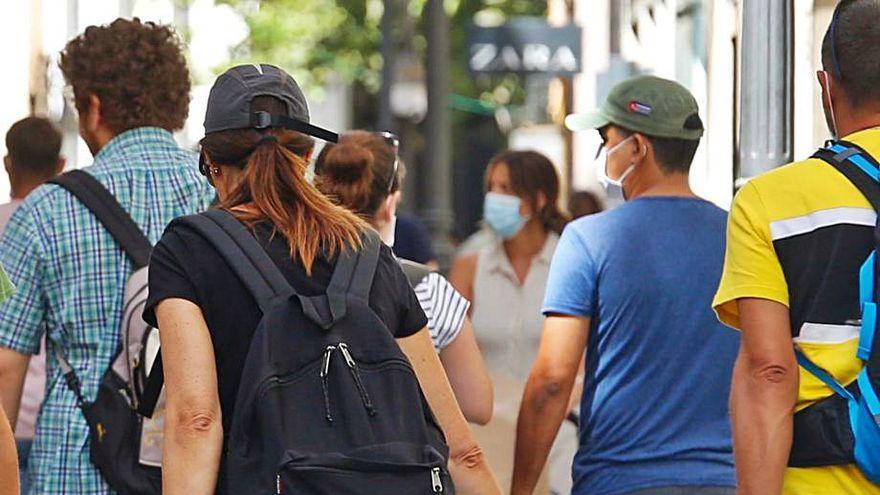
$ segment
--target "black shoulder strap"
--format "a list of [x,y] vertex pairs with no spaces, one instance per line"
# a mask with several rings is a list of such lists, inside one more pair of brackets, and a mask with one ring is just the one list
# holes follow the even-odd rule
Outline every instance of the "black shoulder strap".
[[275,298],[291,295],[294,291],[276,265],[249,230],[230,213],[224,210],[214,209],[201,214],[184,217],[178,220],[194,228],[214,246],[232,268],[257,301],[263,314],[267,312]]
[[[252,234],[229,212],[222,210],[210,210],[203,213],[179,218],[174,222],[181,222],[193,228],[212,244],[233,269],[238,277],[251,293],[264,314],[269,310],[276,297],[283,297],[295,293],[278,268]],[[161,392],[164,381],[164,368],[160,353],[155,359],[139,403],[138,412],[144,416],[151,417]]]
[[381,241],[378,235],[374,232],[370,232],[364,236],[362,248],[358,254],[358,259],[353,271],[353,275],[348,289],[348,293],[357,297],[368,300],[378,262],[381,246]]
[[871,166],[880,171],[880,165],[867,151],[852,143],[844,141],[833,143],[844,147],[844,151],[836,151],[828,147],[819,149],[813,157],[827,162],[853,183],[868,200],[876,211],[880,212],[880,184],[859,167],[851,162],[851,159],[857,155],[864,160]]
[[434,272],[431,268],[423,264],[401,258],[398,261],[411,286],[414,288],[421,283],[425,277]]
[[109,191],[91,175],[81,170],[73,170],[48,181],[60,186],[69,191],[92,212],[124,251],[138,269],[147,266],[152,248],[151,244],[145,234]]

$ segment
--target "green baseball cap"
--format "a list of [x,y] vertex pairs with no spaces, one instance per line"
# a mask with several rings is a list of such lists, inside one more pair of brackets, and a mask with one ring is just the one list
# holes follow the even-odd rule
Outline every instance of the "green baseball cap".
[[592,112],[569,115],[565,120],[566,127],[573,131],[601,128],[611,124],[650,136],[691,140],[697,140],[702,137],[704,131],[697,102],[689,90],[676,82],[654,76],[643,75],[630,78],[619,83],[613,88],[600,109]]

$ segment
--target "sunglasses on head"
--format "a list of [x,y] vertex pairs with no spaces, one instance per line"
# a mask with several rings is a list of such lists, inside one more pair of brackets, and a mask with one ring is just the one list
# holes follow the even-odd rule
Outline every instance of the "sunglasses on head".
[[387,189],[387,193],[391,194],[398,173],[400,157],[399,156],[399,146],[400,142],[399,138],[396,134],[386,131],[384,131],[377,134],[384,139],[385,143],[393,149],[395,158]]

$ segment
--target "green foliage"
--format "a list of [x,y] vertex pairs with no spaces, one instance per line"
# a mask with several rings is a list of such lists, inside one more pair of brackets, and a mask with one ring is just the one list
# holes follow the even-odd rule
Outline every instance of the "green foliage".
[[[377,93],[381,80],[382,59],[379,52],[382,0],[217,0],[230,6],[242,15],[250,29],[250,37],[233,51],[231,64],[261,60],[279,65],[291,73],[311,92],[318,90],[332,73],[340,76],[345,82],[359,85],[371,93]],[[450,16],[452,89],[454,93],[480,99],[491,105],[505,105],[522,98],[522,88],[518,76],[481,77],[475,80],[467,68],[467,31],[475,17],[503,20],[513,16],[546,14],[546,2],[542,0],[444,0],[446,11]],[[421,26],[426,0],[395,0],[407,7],[400,12],[409,18],[400,20],[395,27],[399,32],[406,32],[405,26]],[[403,45],[413,50],[423,60],[426,41],[420,29]]]

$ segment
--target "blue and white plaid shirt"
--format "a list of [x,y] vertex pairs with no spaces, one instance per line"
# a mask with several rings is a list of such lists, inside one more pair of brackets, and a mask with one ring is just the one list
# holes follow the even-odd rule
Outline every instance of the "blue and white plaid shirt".
[[[131,262],[93,215],[67,191],[50,184],[36,189],[13,215],[0,242],[0,261],[17,287],[16,293],[0,304],[0,345],[25,354],[37,354],[43,334],[60,344],[82,382],[85,399],[95,399],[99,383],[118,345],[124,286],[133,269]],[[115,137],[97,154],[93,165],[85,169],[110,190],[154,244],[169,222],[176,217],[206,209],[215,193],[198,171],[196,157],[176,144],[171,133],[161,129],[146,127],[127,131]],[[33,477],[33,494],[107,494],[112,492],[90,462],[87,425],[50,351],[47,366],[47,395],[41,410],[29,466]]]

